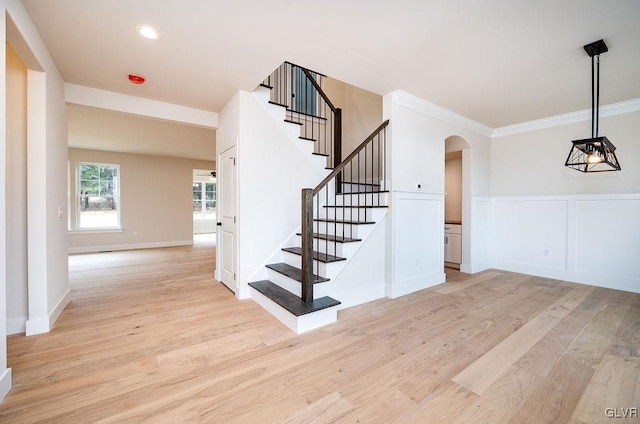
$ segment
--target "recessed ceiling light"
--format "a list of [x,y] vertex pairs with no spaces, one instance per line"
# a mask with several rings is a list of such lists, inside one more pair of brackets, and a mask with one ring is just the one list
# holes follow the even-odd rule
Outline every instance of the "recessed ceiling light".
[[144,37],[151,40],[158,40],[160,37],[159,33],[154,29],[152,27],[146,26],[138,26],[136,29],[139,34]]

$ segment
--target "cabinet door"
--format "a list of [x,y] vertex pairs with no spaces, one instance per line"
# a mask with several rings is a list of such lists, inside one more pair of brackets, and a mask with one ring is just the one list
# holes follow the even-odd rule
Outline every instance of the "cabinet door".
[[462,249],[461,242],[461,234],[449,234],[448,236],[449,254],[449,258],[448,262],[456,263],[457,264],[461,264],[461,253]]
[[451,249],[450,236],[449,234],[445,234],[444,241],[444,261],[447,262],[452,262],[451,255]]

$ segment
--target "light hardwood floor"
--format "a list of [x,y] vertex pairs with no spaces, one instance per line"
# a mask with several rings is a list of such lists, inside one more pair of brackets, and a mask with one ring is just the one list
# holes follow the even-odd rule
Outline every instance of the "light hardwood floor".
[[13,370],[13,389],[0,407],[0,423],[426,423],[619,423],[640,421],[636,418],[608,418],[606,414],[620,416],[640,407],[640,295],[493,270],[471,276],[447,269],[448,283],[394,300],[383,299],[339,312],[339,323],[302,335],[295,335],[250,300],[238,301],[227,288],[213,280],[214,246],[199,244],[187,247],[73,256],[69,259],[73,299],[49,334],[29,337],[9,336],[9,365]]

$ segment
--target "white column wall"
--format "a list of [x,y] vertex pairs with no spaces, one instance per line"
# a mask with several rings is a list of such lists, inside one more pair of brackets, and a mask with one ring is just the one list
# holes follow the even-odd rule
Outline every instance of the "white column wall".
[[11,369],[7,367],[7,301],[6,290],[7,284],[6,261],[7,257],[6,244],[6,172],[6,93],[4,87],[6,80],[6,4],[5,0],[0,0],[0,82],[3,86],[0,90],[0,227],[0,340],[0,402],[5,397],[11,388]]
[[391,120],[387,135],[387,148],[390,161],[391,203],[391,224],[388,228],[388,244],[390,251],[387,270],[387,296],[394,297],[444,282],[443,260],[444,186],[444,140],[453,134],[464,138],[470,146],[463,154],[465,189],[463,195],[463,271],[476,272],[487,268],[488,260],[483,251],[488,244],[488,232],[481,230],[489,225],[489,212],[486,198],[489,194],[490,129],[402,91],[396,91],[383,97],[383,117]]
[[[29,319],[26,325],[28,335],[49,331],[55,321],[68,301],[67,220],[67,122],[63,80],[21,1],[17,0],[5,0],[3,9],[12,21],[12,36],[18,40],[13,47],[28,67],[28,126],[27,155],[28,203]],[[2,32],[5,43],[7,32],[5,28]]]
[[301,225],[301,189],[306,188],[313,188],[326,176],[326,171],[319,168],[282,126],[282,122],[276,121],[263,104],[251,93],[239,91],[239,133],[237,169],[238,173],[238,243],[239,247],[238,266],[238,277],[241,297],[248,297],[248,284],[252,275],[265,265],[267,260],[282,247],[283,243],[291,237]]

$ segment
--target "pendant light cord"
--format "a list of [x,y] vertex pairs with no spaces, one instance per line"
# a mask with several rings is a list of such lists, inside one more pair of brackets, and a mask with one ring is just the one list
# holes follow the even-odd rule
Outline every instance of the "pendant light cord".
[[598,137],[599,133],[599,78],[600,70],[599,72],[600,62],[600,56],[599,54],[597,55],[596,64],[597,69],[596,72],[597,76],[596,81],[596,96],[595,129],[595,137]]

